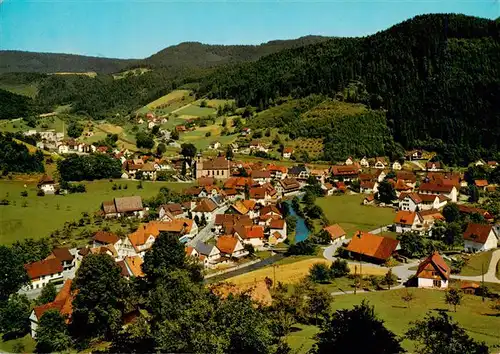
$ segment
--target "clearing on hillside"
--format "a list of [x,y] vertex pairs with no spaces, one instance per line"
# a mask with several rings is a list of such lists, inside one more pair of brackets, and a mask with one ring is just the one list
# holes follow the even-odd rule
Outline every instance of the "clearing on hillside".
[[138,113],[145,114],[152,110],[161,109],[165,108],[173,103],[182,101],[187,99],[191,91],[187,90],[175,90],[149,103],[145,106],[136,111]]
[[129,70],[128,70],[115,74],[113,74],[113,78],[116,80],[121,79],[128,77],[135,76],[139,76],[147,72],[151,71],[151,69],[145,68],[137,68]]
[[87,76],[93,78],[97,77],[97,73],[92,71],[89,72],[59,72],[49,74],[51,75],[76,75]]

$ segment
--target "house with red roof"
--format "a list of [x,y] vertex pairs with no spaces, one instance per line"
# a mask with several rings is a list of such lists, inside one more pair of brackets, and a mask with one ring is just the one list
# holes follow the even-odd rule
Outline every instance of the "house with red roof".
[[285,147],[283,150],[283,158],[288,159],[290,159],[294,151],[294,149],[290,147]]
[[246,250],[245,250],[244,246],[238,237],[231,235],[224,235],[217,238],[216,246],[220,251],[222,257],[235,258],[242,258],[250,253]]
[[477,252],[486,251],[498,247],[499,243],[499,237],[496,233],[492,225],[485,224],[469,223],[465,231],[463,236],[464,240],[464,247],[465,251],[470,252]]
[[435,171],[439,171],[443,170],[443,166],[442,166],[441,162],[435,161],[437,162],[427,162],[426,165],[426,170],[434,172]]
[[360,193],[367,194],[373,194],[378,192],[378,185],[379,185],[377,181],[362,181],[360,184]]
[[415,212],[413,211],[421,210],[422,208],[422,200],[418,194],[416,193],[401,193],[399,196],[399,210],[410,211]]
[[323,228],[323,230],[327,232],[329,235],[331,239],[331,243],[342,243],[346,238],[346,233],[342,227],[338,224],[334,224]]
[[420,216],[417,212],[411,211],[399,210],[396,214],[394,221],[397,233],[400,233],[412,231],[417,231],[421,230],[423,221]]
[[477,188],[484,190],[488,187],[489,184],[488,181],[483,179],[484,180],[474,180],[474,183]]
[[57,283],[62,283],[64,279],[63,271],[64,269],[62,263],[59,259],[55,258],[46,259],[34,262],[24,265],[24,267],[30,280],[30,284],[26,286],[23,290],[28,291],[31,289],[37,289],[42,288],[50,282]]
[[366,232],[357,231],[347,247],[347,251],[356,259],[364,259],[370,262],[377,263],[383,263],[389,259],[396,251],[400,249],[399,241],[392,238],[376,235]]
[[456,203],[458,195],[458,190],[454,183],[450,181],[450,183],[446,183],[443,181],[439,182],[430,182],[422,183],[418,190],[420,194],[443,195],[452,201],[450,202]]
[[264,232],[264,227],[259,225],[246,226],[239,224],[234,224],[234,235],[238,237],[242,240],[243,244],[250,244],[256,248],[261,248],[264,244],[265,237]]
[[444,289],[448,287],[448,284],[451,273],[451,269],[450,268],[436,250],[435,252],[419,264],[416,274],[417,282],[417,286],[420,288],[435,288]]
[[285,220],[283,219],[271,219],[268,226],[269,233],[269,237],[273,236],[275,243],[283,242],[287,237],[287,225]]
[[38,188],[44,192],[46,194],[54,194],[55,192],[55,182],[52,177],[46,174],[44,174],[37,184]]
[[72,279],[67,279],[53,301],[49,303],[39,306],[35,306],[31,313],[30,318],[29,316],[31,331],[31,336],[36,339],[36,333],[38,326],[39,321],[44,313],[50,310],[55,310],[59,312],[65,319],[66,323],[70,323],[72,314],[72,302],[74,298],[74,293],[71,292]]

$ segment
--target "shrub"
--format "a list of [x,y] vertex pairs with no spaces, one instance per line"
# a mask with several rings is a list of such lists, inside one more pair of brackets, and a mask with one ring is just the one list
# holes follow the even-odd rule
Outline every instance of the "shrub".
[[28,196],[28,192],[27,191],[23,191],[19,194],[23,197],[27,197]]
[[314,264],[313,264],[309,272],[309,277],[313,282],[320,283],[325,283],[329,281],[331,276],[331,274],[330,270],[326,264],[322,263],[316,263]]
[[37,196],[45,196],[45,195],[44,191],[40,189],[40,190],[37,191]]
[[350,269],[348,265],[347,261],[340,259],[335,259],[337,260],[333,261],[330,267],[331,276],[334,278],[337,278],[345,276],[349,274],[350,273]]

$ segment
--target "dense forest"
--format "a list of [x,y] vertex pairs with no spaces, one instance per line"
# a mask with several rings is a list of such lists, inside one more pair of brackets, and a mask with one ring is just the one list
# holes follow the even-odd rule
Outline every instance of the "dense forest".
[[5,50],[0,52],[0,73],[15,72],[34,72],[43,73],[66,72],[87,72],[92,71],[98,73],[111,73],[119,71],[129,66],[134,64],[136,60],[113,59],[109,58],[94,57],[68,54],[44,53]]
[[250,104],[263,108],[273,105],[276,99],[283,96],[302,97],[312,94],[335,95],[352,80],[358,80],[364,83],[371,96],[379,98],[387,113],[387,122],[395,139],[406,147],[426,147],[439,151],[447,161],[459,163],[472,160],[480,155],[487,156],[497,153],[500,139],[500,72],[500,24],[494,21],[461,15],[423,15],[404,22],[387,30],[365,38],[337,38],[321,43],[283,51],[264,57],[254,63],[247,63],[218,70],[203,82],[200,93],[215,97],[234,97],[240,106]]
[[40,172],[44,171],[43,158],[43,154],[39,149],[35,154],[30,154],[28,148],[24,145],[16,142],[10,137],[0,133],[0,169],[4,175],[10,172],[19,172],[23,173]]
[[31,113],[31,99],[27,97],[15,94],[5,90],[0,89],[0,119],[6,119],[23,117]]

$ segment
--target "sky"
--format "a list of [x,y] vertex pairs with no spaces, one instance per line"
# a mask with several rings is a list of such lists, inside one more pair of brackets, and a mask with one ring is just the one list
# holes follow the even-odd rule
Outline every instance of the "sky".
[[259,44],[270,40],[295,38],[306,35],[345,36],[362,36],[372,34],[419,14],[430,13],[460,13],[493,19],[500,16],[500,0],[384,0],[239,0],[41,0],[0,0],[0,49],[63,53],[122,58],[143,58],[151,55],[166,47],[187,41],[195,41],[212,44]]

